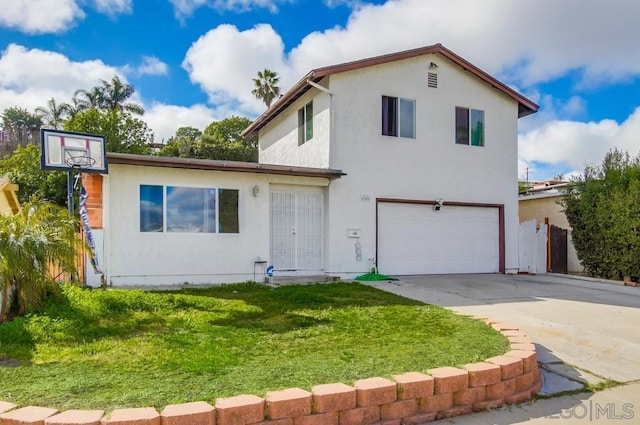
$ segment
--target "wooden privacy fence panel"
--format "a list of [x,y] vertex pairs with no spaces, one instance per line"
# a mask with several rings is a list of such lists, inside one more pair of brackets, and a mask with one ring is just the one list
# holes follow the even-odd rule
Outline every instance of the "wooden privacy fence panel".
[[84,244],[84,234],[82,231],[77,234],[77,243],[76,266],[77,272],[76,276],[72,276],[71,274],[64,271],[62,269],[58,264],[52,263],[48,263],[48,272],[50,277],[56,282],[60,283],[74,281],[79,282],[84,284],[86,282],[85,277],[86,252]]
[[553,273],[558,273],[567,274],[568,270],[568,230],[551,224],[550,229],[550,271]]

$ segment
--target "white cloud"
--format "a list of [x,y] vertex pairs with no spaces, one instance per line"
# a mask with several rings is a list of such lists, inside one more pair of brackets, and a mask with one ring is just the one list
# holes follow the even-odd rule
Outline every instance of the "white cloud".
[[[640,26],[636,24],[640,13],[640,3],[634,0],[619,0],[605,7],[597,0],[541,0],[534,2],[515,2],[507,0],[484,0],[480,8],[476,0],[396,0],[380,5],[363,4],[353,11],[345,27],[337,27],[309,34],[291,51],[285,53],[282,38],[270,25],[263,24],[242,32],[232,25],[222,25],[209,31],[193,44],[186,56],[183,65],[190,74],[192,81],[200,85],[215,103],[225,98],[247,106],[250,100],[248,84],[257,71],[265,66],[278,72],[281,78],[281,88],[287,89],[308,71],[314,68],[440,42],[476,65],[511,85],[516,85],[525,93],[535,91],[533,84],[551,81],[572,71],[582,70],[582,80],[576,88],[583,87],[586,80],[594,84],[614,83],[640,74],[640,44],[635,41],[640,38]],[[554,104],[554,112],[570,118],[580,116],[586,106],[577,95],[565,105]],[[205,4],[203,0],[180,0],[183,5]]]
[[44,105],[49,98],[53,97],[60,102],[69,102],[75,90],[81,88],[89,88],[98,84],[100,79],[110,80],[114,75],[118,74],[116,68],[109,66],[98,60],[78,62],[73,62],[63,55],[54,52],[36,49],[29,49],[12,43],[0,56],[0,110],[12,106],[18,105],[31,110],[38,106]]
[[224,111],[216,111],[204,105],[198,104],[187,107],[157,103],[153,103],[146,111],[143,119],[154,131],[155,139],[157,142],[166,141],[175,134],[175,131],[180,127],[190,126],[202,130],[213,121],[222,119],[231,115],[226,115]]
[[136,76],[149,75],[168,75],[168,65],[157,58],[152,56],[142,56],[142,62],[140,65],[136,66],[127,65],[122,68],[123,73]]
[[[609,119],[596,122],[558,121],[551,121],[538,128],[526,132],[519,137],[519,145],[520,167],[535,162],[540,162],[553,166],[568,168],[573,172],[580,171],[588,164],[599,164],[610,149],[616,147],[633,155],[637,155],[639,148],[637,135],[640,134],[640,106],[621,124]],[[523,167],[518,172],[523,174]]]
[[282,55],[284,47],[282,40],[270,25],[258,25],[252,29],[240,32],[236,27],[229,25],[221,25],[205,34],[190,47],[183,62],[183,66],[189,73],[192,82],[200,85],[208,95],[210,103],[257,114],[264,111],[264,105],[251,94],[253,81],[258,71],[267,68],[278,71],[281,75],[286,70]]
[[96,9],[101,13],[106,14],[110,16],[114,16],[120,14],[128,14],[132,12],[132,0],[95,0]]
[[13,28],[28,33],[53,33],[64,32],[73,27],[76,20],[83,19],[85,15],[78,5],[76,0],[0,0],[0,25],[9,28]]
[[220,12],[228,11],[241,12],[245,12],[255,8],[264,8],[269,10],[275,14],[278,10],[278,5],[283,3],[295,1],[293,0],[169,0],[174,7],[175,16],[181,19],[192,15],[195,10],[201,7],[208,7],[216,10]]

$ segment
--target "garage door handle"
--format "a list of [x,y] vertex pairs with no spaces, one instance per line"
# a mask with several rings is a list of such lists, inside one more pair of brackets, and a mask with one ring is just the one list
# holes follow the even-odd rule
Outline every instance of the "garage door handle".
[[295,235],[296,233],[296,232],[295,228],[292,228],[292,235]]

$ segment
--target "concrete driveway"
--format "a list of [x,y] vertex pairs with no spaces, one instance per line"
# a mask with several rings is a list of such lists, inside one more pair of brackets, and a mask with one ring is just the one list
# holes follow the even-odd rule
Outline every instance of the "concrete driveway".
[[579,390],[587,382],[595,384],[611,380],[632,384],[588,396],[568,396],[536,402],[536,408],[544,410],[536,414],[516,409],[512,412],[513,422],[503,416],[494,423],[489,415],[481,414],[485,421],[473,422],[473,417],[452,419],[447,424],[498,423],[511,424],[537,416],[541,422],[549,419],[554,423],[572,423],[571,418],[559,418],[565,421],[555,420],[552,412],[568,408],[591,397],[612,397],[620,403],[633,403],[636,415],[629,423],[640,420],[640,383],[633,383],[640,380],[640,289],[586,279],[571,278],[560,275],[513,276],[501,275],[448,275],[444,276],[401,276],[398,281],[368,282],[372,286],[410,298],[450,308],[457,312],[485,317],[516,325],[528,335],[536,344],[544,382],[542,394],[552,395],[564,391]]

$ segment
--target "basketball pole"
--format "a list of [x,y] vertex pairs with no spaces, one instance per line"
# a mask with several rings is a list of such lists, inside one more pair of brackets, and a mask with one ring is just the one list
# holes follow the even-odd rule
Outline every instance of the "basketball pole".
[[72,167],[67,173],[67,192],[68,190],[67,197],[68,209],[70,217],[73,218],[74,214],[74,199],[73,195],[74,191],[74,185],[73,176],[74,168]]

